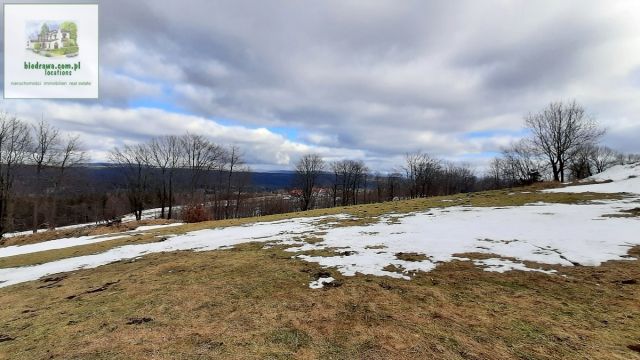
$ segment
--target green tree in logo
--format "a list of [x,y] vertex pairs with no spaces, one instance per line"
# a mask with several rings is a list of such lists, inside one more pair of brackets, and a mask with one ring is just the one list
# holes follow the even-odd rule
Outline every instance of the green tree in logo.
[[75,41],[77,40],[77,27],[75,23],[68,21],[64,21],[60,26],[60,28],[64,31],[65,31],[69,32],[70,36],[71,39]]
[[41,30],[40,35],[44,37],[45,36],[49,33],[49,28],[47,24],[45,23],[43,23],[42,27],[41,25]]

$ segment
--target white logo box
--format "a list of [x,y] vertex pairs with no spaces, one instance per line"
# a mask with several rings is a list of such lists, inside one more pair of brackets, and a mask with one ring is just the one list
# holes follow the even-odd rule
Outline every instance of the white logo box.
[[28,98],[51,99],[72,98],[97,99],[99,92],[99,62],[98,38],[99,27],[98,4],[4,4],[4,97],[10,99]]

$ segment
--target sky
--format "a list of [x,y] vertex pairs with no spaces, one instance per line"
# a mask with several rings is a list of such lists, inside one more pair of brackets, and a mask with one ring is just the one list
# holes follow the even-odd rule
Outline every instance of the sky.
[[383,172],[398,169],[406,152],[422,151],[447,160],[469,163],[480,171],[501,148],[526,135],[522,118],[554,101],[576,100],[608,131],[602,143],[620,151],[640,153],[640,1],[513,1],[507,0],[407,1],[312,1],[110,0],[100,2],[100,100],[0,100],[0,109],[31,123],[43,118],[67,133],[80,134],[93,162],[105,161],[110,149],[161,135],[189,132],[206,135],[215,143],[241,146],[248,165],[257,170],[292,169],[296,160],[305,153],[319,153],[328,161],[348,158],[364,160],[371,169]]

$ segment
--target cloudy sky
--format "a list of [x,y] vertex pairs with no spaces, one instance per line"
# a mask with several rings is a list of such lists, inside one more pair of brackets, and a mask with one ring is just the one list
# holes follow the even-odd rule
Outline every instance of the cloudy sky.
[[158,135],[189,132],[205,134],[218,143],[241,145],[250,164],[257,169],[289,169],[301,153],[318,152],[328,160],[343,158],[363,159],[374,169],[386,171],[400,163],[404,153],[421,150],[446,159],[469,162],[479,168],[502,147],[524,135],[522,116],[555,100],[576,99],[609,130],[604,143],[621,151],[640,153],[640,1],[490,1],[363,1],[238,1],[185,0],[153,1],[108,0],[100,2],[100,101],[0,100],[0,108],[31,122],[43,117],[63,130],[81,134],[95,161],[103,161],[110,148]]

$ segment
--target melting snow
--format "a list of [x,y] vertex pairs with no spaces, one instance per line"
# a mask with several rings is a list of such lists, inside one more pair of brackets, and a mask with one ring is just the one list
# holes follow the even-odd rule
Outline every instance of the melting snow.
[[640,193],[640,162],[635,164],[617,165],[603,172],[583,180],[583,182],[593,181],[600,182],[595,184],[571,186],[560,188],[544,190],[548,192],[571,193],[581,193],[585,192],[604,193]]
[[[345,215],[310,218],[301,218],[195,231],[171,237],[162,242],[121,246],[98,254],[59,260],[35,266],[0,269],[0,287],[36,279],[50,274],[100,266],[117,261],[137,258],[146,254],[182,250],[208,251],[252,241],[290,245],[289,251],[322,250],[338,248],[335,256],[296,255],[302,260],[318,263],[322,266],[335,268],[347,277],[359,273],[409,279],[412,271],[432,271],[439,263],[460,259],[459,254],[474,252],[478,253],[495,254],[495,258],[473,261],[489,271],[525,270],[542,271],[524,266],[525,260],[546,264],[573,265],[597,265],[608,260],[629,259],[626,255],[629,248],[640,243],[637,233],[640,223],[638,218],[613,218],[601,216],[637,206],[631,199],[577,205],[536,203],[527,206],[491,208],[457,206],[404,215],[396,214],[381,218],[377,224],[359,226],[333,227],[326,220],[349,218]],[[424,254],[427,258],[417,261],[400,260],[395,256],[399,252]],[[303,241],[305,236],[321,237],[322,241],[312,244]],[[393,265],[398,271],[390,271],[388,265]]]
[[122,235],[108,236],[99,235],[97,236],[83,236],[72,238],[65,238],[26,245],[21,245],[9,246],[0,248],[0,258],[26,254],[70,247],[89,244],[122,238],[129,236],[128,234],[120,234]]
[[140,226],[133,230],[134,231],[146,231],[158,229],[163,228],[178,226],[184,225],[186,223],[169,223],[171,224],[153,225],[148,225]]
[[312,289],[316,289],[323,288],[324,284],[327,284],[333,282],[335,279],[332,277],[322,277],[317,280],[310,283],[309,286]]
[[[627,254],[629,248],[640,244],[640,220],[636,217],[608,217],[602,216],[638,207],[639,197],[578,204],[555,204],[537,203],[516,207],[479,207],[457,206],[407,214],[392,214],[381,217],[376,224],[357,226],[331,227],[336,221],[349,218],[349,215],[300,218],[230,227],[201,230],[168,237],[166,241],[122,246],[97,254],[59,260],[34,266],[0,269],[0,287],[37,279],[51,274],[101,266],[115,261],[135,259],[146,254],[183,250],[206,251],[226,248],[242,243],[254,241],[289,246],[288,251],[296,253],[312,250],[335,250],[335,256],[314,256],[299,254],[294,256],[303,260],[334,268],[346,277],[359,273],[409,279],[412,272],[433,270],[440,263],[456,260],[465,260],[463,253],[477,253],[490,254],[488,258],[471,260],[486,271],[500,272],[513,270],[555,272],[537,267],[528,267],[524,261],[567,266],[580,265],[596,266],[605,261],[631,259]],[[565,187],[549,190],[555,192],[617,192],[640,193],[640,165],[626,165],[612,168],[590,180],[610,179],[614,182]],[[0,248],[0,257],[47,250],[105,240],[109,237],[82,237],[73,239],[61,239],[37,244]],[[324,277],[308,284],[312,288],[319,288],[335,279]],[[161,227],[156,225],[135,229],[139,231]],[[398,253],[423,255],[414,257],[417,261]],[[315,241],[310,243],[303,241],[307,237],[313,237]],[[124,232],[111,238],[128,236]]]
[[182,225],[185,223],[172,223],[170,224],[158,225],[140,226],[130,231],[121,233],[107,234],[88,236],[84,236],[68,238],[64,238],[37,243],[24,245],[16,245],[4,247],[0,247],[0,258],[58,249],[90,244],[123,238],[128,236],[132,233]]

